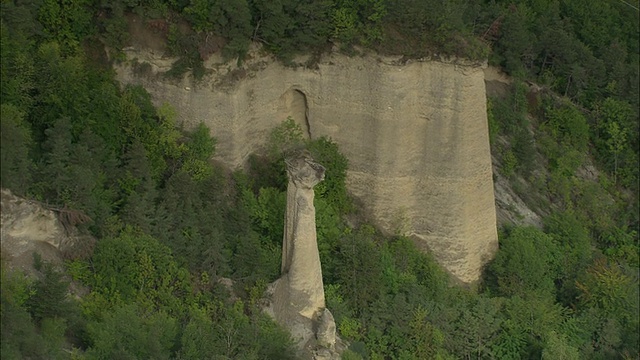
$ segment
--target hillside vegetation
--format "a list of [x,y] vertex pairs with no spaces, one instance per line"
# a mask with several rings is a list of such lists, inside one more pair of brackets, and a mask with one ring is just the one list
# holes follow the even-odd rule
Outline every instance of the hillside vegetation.
[[[97,244],[80,244],[68,254],[64,270],[33,258],[40,277],[34,280],[2,267],[0,355],[4,359],[203,359],[279,359],[296,358],[289,335],[258,310],[266,285],[278,277],[285,205],[284,157],[288,148],[305,146],[327,170],[326,181],[316,187],[317,230],[328,307],[334,313],[340,335],[352,344],[344,359],[635,359],[639,355],[638,224],[638,17],[637,5],[615,1],[447,1],[380,0],[326,1],[195,0],[99,2],[83,1],[27,0],[0,3],[1,187],[57,207],[78,210],[92,219],[79,227],[97,237]],[[211,162],[216,142],[204,124],[188,132],[175,126],[176,112],[167,104],[156,109],[144,88],[118,86],[109,67],[101,66],[102,43],[115,55],[129,43],[125,13],[143,14],[149,26],[166,35],[170,50],[181,57],[172,71],[204,75],[203,60],[213,51],[212,38],[224,54],[240,61],[252,39],[285,61],[298,52],[321,52],[334,42],[347,52],[366,48],[418,58],[436,53],[491,60],[515,77],[514,85],[502,96],[489,99],[489,118],[493,153],[501,162],[500,170],[532,208],[544,215],[544,229],[513,226],[501,230],[499,252],[487,267],[483,282],[472,290],[453,285],[431,256],[418,251],[410,240],[401,236],[385,237],[364,221],[351,221],[362,217],[344,187],[347,160],[330,139],[303,140],[301,129],[290,118],[273,131],[268,153],[253,156],[247,172],[232,172]],[[81,299],[68,296],[69,277],[89,290]],[[536,94],[527,90],[526,79],[541,85]],[[233,293],[219,281],[224,278],[234,279]],[[596,176],[585,176],[586,167],[595,169]]]

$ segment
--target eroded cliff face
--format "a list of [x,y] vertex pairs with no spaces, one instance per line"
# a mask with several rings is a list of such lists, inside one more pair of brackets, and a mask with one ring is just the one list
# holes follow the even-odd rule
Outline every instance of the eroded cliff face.
[[[293,117],[311,138],[330,136],[350,161],[347,186],[381,228],[391,233],[401,232],[414,238],[420,247],[432,251],[439,262],[462,282],[473,282],[479,279],[482,266],[490,259],[497,248],[496,216],[487,123],[484,75],[481,67],[433,61],[402,63],[396,59],[377,56],[349,57],[333,53],[324,57],[315,69],[287,68],[272,60],[255,56],[240,70],[233,66],[210,63],[215,73],[196,86],[187,80],[177,83],[163,80],[158,76],[135,77],[131,66],[121,65],[116,68],[120,82],[140,84],[147,88],[158,104],[168,102],[178,110],[180,121],[189,128],[202,121],[209,126],[218,141],[216,156],[231,167],[241,167],[249,155],[263,147],[271,130],[289,116]],[[150,52],[128,49],[128,58],[150,63],[154,73],[167,70],[173,60],[154,56]]]
[[63,252],[69,249],[81,240],[75,228],[65,228],[53,211],[44,207],[39,203],[16,196],[7,189],[0,189],[0,250],[6,265],[11,269],[19,269],[30,275],[36,273],[32,266],[34,252],[38,253],[43,260],[57,265],[63,262]]

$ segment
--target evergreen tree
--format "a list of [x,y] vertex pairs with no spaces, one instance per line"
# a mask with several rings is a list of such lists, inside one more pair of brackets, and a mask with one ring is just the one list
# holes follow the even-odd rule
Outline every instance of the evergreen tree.
[[147,157],[147,153],[143,145],[139,141],[135,141],[124,154],[124,166],[120,169],[121,173],[119,180],[119,186],[122,192],[122,206],[119,212],[120,218],[126,223],[138,227],[146,233],[150,234],[152,229],[152,223],[155,210],[156,184],[152,176],[152,170]]
[[32,145],[32,141],[29,127],[24,120],[24,114],[19,111],[15,106],[8,104],[2,104],[0,110],[0,132],[1,136],[0,147],[0,153],[2,166],[0,172],[0,186],[13,190],[16,194],[24,194],[31,182],[31,172],[33,169],[33,164],[30,157],[30,149]]

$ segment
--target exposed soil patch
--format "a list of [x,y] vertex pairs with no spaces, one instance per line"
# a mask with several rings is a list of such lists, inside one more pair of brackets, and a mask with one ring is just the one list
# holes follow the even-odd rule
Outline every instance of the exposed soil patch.
[[511,182],[500,173],[496,158],[494,158],[493,170],[494,178],[494,186],[497,221],[499,228],[508,225],[531,226],[542,228],[542,218],[534,211],[526,203],[516,192],[513,188]]
[[202,60],[207,61],[212,55],[221,51],[226,44],[225,38],[208,33],[210,34],[201,34],[198,46],[198,51]]
[[162,19],[146,20],[136,14],[126,14],[125,16],[128,26],[128,31],[130,35],[130,46],[148,49],[155,52],[164,53],[167,49],[167,37],[170,23]]
[[508,76],[499,69],[492,66],[490,66],[484,69],[485,84],[487,97],[504,97],[509,91],[512,81]]

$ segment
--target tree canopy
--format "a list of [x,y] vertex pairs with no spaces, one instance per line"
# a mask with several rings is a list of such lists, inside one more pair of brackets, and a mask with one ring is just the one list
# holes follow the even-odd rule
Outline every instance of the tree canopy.
[[[94,247],[71,253],[63,269],[37,260],[39,276],[31,279],[2,267],[0,351],[3,359],[89,359],[138,358],[291,359],[296,357],[290,336],[259,310],[259,301],[267,285],[279,276],[286,184],[283,157],[291,147],[306,147],[327,169],[327,179],[316,188],[317,230],[327,304],[335,316],[339,334],[350,343],[344,359],[566,358],[625,359],[638,357],[638,11],[624,1],[536,1],[295,0],[45,1],[5,1],[0,4],[0,111],[1,159],[0,184],[20,195],[84,214],[80,230],[98,239]],[[348,161],[330,138],[304,140],[296,119],[283,119],[270,138],[269,152],[252,155],[246,172],[234,172],[212,162],[217,143],[204,123],[188,130],[177,128],[175,110],[168,105],[154,106],[149,93],[140,86],[120,87],[94,44],[106,45],[114,59],[128,41],[127,17],[134,12],[166,34],[170,51],[181,56],[172,73],[180,75],[189,68],[201,76],[211,36],[221,37],[225,57],[242,60],[253,40],[286,62],[299,53],[317,54],[334,45],[351,55],[363,48],[412,57],[459,55],[503,67],[515,80],[505,96],[490,99],[488,110],[493,153],[500,162],[500,173],[510,179],[528,205],[544,216],[542,229],[516,226],[500,229],[500,249],[474,289],[455,285],[430,254],[418,250],[410,237],[384,235],[367,222],[345,187]],[[524,80],[537,82],[542,90],[534,102]],[[87,288],[82,298],[69,295],[69,283]],[[587,179],[581,172],[588,166],[597,169],[598,179]]]

